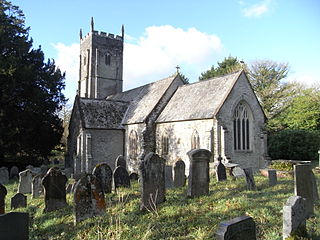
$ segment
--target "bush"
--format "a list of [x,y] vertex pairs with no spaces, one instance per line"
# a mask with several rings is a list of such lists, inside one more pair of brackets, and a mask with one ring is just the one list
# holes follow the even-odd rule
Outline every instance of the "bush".
[[302,160],[318,160],[318,151],[320,147],[320,131],[296,130],[283,130],[278,132],[270,134],[269,137],[268,148],[269,154],[272,159]]

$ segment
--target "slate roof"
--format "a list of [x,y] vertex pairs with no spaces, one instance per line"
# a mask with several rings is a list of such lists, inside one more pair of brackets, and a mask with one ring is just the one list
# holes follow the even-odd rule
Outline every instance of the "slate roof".
[[220,108],[222,104],[232,89],[236,81],[239,77],[243,71],[238,71],[238,72],[220,77],[209,79],[210,80],[201,81],[191,84],[180,86],[175,93],[167,105],[158,118],[156,122],[161,122],[178,121],[187,120],[204,119],[213,118]]

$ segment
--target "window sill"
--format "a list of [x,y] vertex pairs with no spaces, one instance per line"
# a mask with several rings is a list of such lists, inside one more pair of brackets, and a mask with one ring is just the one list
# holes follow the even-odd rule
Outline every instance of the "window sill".
[[252,150],[234,150],[235,153],[251,153],[254,151]]

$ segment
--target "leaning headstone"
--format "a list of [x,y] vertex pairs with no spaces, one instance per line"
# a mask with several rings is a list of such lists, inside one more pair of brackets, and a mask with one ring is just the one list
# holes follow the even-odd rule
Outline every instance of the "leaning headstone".
[[256,187],[254,178],[252,168],[250,167],[251,168],[247,168],[243,169],[245,174],[247,186],[248,191],[249,190],[256,190]]
[[277,183],[277,174],[275,169],[268,169],[268,174],[269,184],[270,188],[271,186],[275,186]]
[[7,184],[9,181],[9,172],[7,167],[1,167],[0,170],[0,184]]
[[48,212],[56,210],[64,207],[67,206],[66,197],[66,189],[67,177],[64,175],[62,173],[58,168],[54,167],[50,169],[49,169],[47,173],[42,180],[42,184],[44,188],[45,207],[44,212]]
[[29,213],[19,212],[9,212],[9,213],[2,215],[0,215],[0,239],[3,240],[25,240],[29,239]]
[[141,201],[140,210],[148,210],[150,211],[155,210],[157,205],[165,201],[165,160],[156,154],[150,151],[145,157],[143,161],[141,161],[139,169],[141,178]]
[[75,223],[77,223],[88,218],[105,214],[106,204],[103,191],[100,183],[96,176],[90,174],[86,174],[88,175],[82,177],[76,184],[74,193],[75,213]]
[[216,240],[256,240],[256,226],[254,221],[251,217],[247,216],[241,216],[225,222],[221,222],[216,233]]
[[217,181],[222,181],[227,180],[226,168],[222,162],[222,159],[219,155],[218,162],[218,163],[216,171],[216,177]]
[[19,176],[19,170],[17,166],[13,166],[12,168],[11,166],[10,173],[10,177],[9,175],[10,179],[11,179],[20,177]]
[[5,212],[5,198],[7,194],[7,190],[6,187],[1,184],[0,185],[0,214],[4,214]]
[[293,235],[295,235],[301,237],[305,237],[307,236],[306,225],[306,212],[305,199],[299,196],[292,196],[290,197],[289,197],[286,203],[283,208],[283,239],[285,239]]
[[126,162],[125,158],[121,155],[119,155],[116,160],[115,163],[115,167],[116,169],[119,165],[120,166],[126,169],[127,168],[126,163]]
[[209,162],[211,155],[212,155],[210,151],[203,149],[195,149],[188,152],[188,155],[190,159],[190,163],[188,183],[188,188],[187,195],[192,198],[208,194],[209,192]]
[[137,173],[133,172],[129,175],[131,181],[137,181],[139,179],[139,175]]
[[24,194],[31,193],[32,191],[32,174],[30,170],[28,169],[19,173],[19,181],[18,192]]
[[298,165],[294,165],[294,192],[295,196],[300,196],[306,199],[306,206],[307,216],[309,217],[313,215],[314,213],[314,193],[313,186],[311,178],[311,165],[309,164],[296,164]]
[[118,166],[114,171],[113,175],[114,181],[114,185],[115,189],[119,188],[120,187],[130,187],[130,178],[128,173],[126,169],[120,166]]
[[95,175],[102,186],[104,193],[111,193],[112,191],[112,174],[113,176],[112,170],[108,164],[106,163],[102,163],[97,165],[96,166],[93,170],[92,174]]
[[28,207],[27,206],[27,196],[25,196],[25,195],[21,193],[18,193],[14,195],[11,199],[11,209],[22,208]]
[[173,186],[173,179],[172,170],[172,166],[170,166],[166,165],[165,168],[165,187],[168,188],[172,188]]
[[185,186],[186,181],[185,170],[185,165],[184,161],[180,160],[179,160],[175,163],[174,168],[174,178],[173,183],[174,187],[181,187]]
[[43,191],[42,182],[41,184],[42,179],[41,175],[37,175],[33,178],[32,183],[32,198],[35,198],[40,196]]

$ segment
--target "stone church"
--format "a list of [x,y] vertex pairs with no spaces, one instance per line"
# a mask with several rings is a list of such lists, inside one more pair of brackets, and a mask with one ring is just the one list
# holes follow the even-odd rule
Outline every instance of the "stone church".
[[199,148],[209,149],[213,154],[212,161],[216,161],[220,155],[224,161],[238,163],[242,167],[252,167],[256,170],[264,166],[267,155],[267,137],[263,129],[265,124],[266,118],[244,71],[236,72],[228,75],[190,84],[186,84],[178,73],[168,77],[127,91],[122,91],[123,79],[123,57],[124,31],[123,26],[121,36],[95,31],[92,20],[91,31],[85,37],[80,30],[80,58],[79,81],[77,95],[75,99],[70,122],[66,159],[66,167],[72,167],[75,175],[86,172],[91,172],[95,165],[102,162],[107,162],[113,169],[117,155],[124,155],[127,162],[128,170],[132,172],[137,171],[139,161],[149,152],[155,152],[167,160],[167,165],[173,165],[179,158],[186,162],[186,173],[188,173],[189,161],[186,153],[192,149]]

